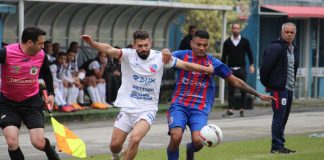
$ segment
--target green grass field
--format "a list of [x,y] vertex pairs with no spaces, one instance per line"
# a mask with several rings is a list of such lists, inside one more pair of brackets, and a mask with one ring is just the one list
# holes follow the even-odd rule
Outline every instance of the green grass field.
[[[286,146],[292,149],[297,150],[297,153],[289,155],[270,154],[270,138],[259,139],[231,142],[225,142],[219,146],[215,148],[204,148],[199,152],[197,153],[195,158],[199,160],[324,160],[324,138],[310,138],[306,135],[298,135],[294,136],[287,136],[287,141]],[[157,150],[139,150],[135,160],[166,160],[166,149],[159,149]],[[90,155],[85,159],[98,160],[105,160],[110,159],[110,155],[106,154],[104,155]],[[180,159],[185,160],[185,149],[183,146],[180,151]]]

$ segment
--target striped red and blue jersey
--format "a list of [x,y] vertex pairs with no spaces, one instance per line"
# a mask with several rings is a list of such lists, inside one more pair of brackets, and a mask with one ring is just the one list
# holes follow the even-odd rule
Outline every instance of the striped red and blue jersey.
[[207,55],[203,58],[195,56],[191,50],[182,50],[173,52],[173,56],[178,58],[184,61],[198,64],[208,66],[211,64],[214,66],[214,74],[210,75],[210,74],[193,71],[187,71],[180,69],[176,70],[177,77],[176,86],[172,97],[171,105],[186,107],[190,107],[192,109],[196,110],[200,110],[207,114],[209,113],[213,104],[215,92],[215,86],[214,75],[218,76],[222,78],[225,78],[231,75],[231,70],[224,64],[219,60],[215,58],[210,55]]

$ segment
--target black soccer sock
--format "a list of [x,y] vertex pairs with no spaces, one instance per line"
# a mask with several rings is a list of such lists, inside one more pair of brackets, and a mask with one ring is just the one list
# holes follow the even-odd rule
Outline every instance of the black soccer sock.
[[24,156],[19,146],[16,150],[12,151],[8,150],[10,158],[12,159],[10,160],[24,160]]
[[56,152],[55,150],[50,144],[49,140],[46,138],[45,139],[45,146],[43,150],[46,154],[49,160],[60,160],[59,156]]

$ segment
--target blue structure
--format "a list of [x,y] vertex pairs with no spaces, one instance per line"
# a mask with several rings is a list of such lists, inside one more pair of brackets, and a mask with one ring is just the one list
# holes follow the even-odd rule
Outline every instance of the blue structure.
[[126,46],[132,42],[132,33],[136,30],[145,30],[150,33],[153,40],[153,48],[160,49],[166,47],[171,47],[175,50],[175,46],[180,40],[179,33],[182,22],[180,17],[190,10],[211,10],[232,11],[232,6],[220,6],[201,4],[180,3],[172,0],[165,1],[159,0],[134,0],[130,3],[125,1],[115,0],[95,0],[91,1],[87,0],[38,0],[30,1],[8,0],[4,3],[20,6],[25,11],[15,14],[3,16],[4,28],[4,40],[8,43],[18,42],[20,29],[29,26],[38,26],[47,32],[47,39],[60,43],[62,47],[66,47],[70,42],[75,41],[82,43],[80,40],[80,35],[85,34],[89,34],[98,41],[105,42],[122,47]]
[[[252,1],[251,10],[251,16],[249,17],[248,24],[242,34],[250,40],[254,55],[257,58],[255,62],[258,67],[260,65],[264,48],[273,40],[277,39],[280,35],[282,24],[286,22],[292,22],[296,24],[297,28],[297,35],[295,41],[296,46],[300,52],[300,67],[298,71],[295,94],[295,98],[324,98],[324,46],[323,48],[324,40],[324,3],[317,0],[279,1],[281,0],[266,0],[262,1]],[[259,71],[257,74],[248,78],[252,81],[250,82],[259,92],[264,92],[264,88],[259,81]]]
[[[31,0],[3,0],[1,3],[17,6],[18,10],[17,14],[6,15],[2,17],[3,24],[3,28],[0,33],[3,33],[3,40],[7,43],[14,43],[19,41],[19,35],[26,26],[37,26],[43,29],[47,34],[46,39],[54,42],[58,42],[63,49],[67,48],[72,41],[80,42],[81,46],[81,51],[78,57],[79,65],[87,59],[92,57],[96,54],[88,54],[89,52],[96,53],[96,51],[92,50],[80,40],[80,35],[85,34],[89,34],[97,41],[109,43],[114,46],[125,47],[132,42],[132,33],[137,30],[147,30],[151,35],[153,42],[152,46],[154,49],[169,48],[173,50],[177,49],[182,38],[181,27],[184,21],[184,16],[188,11],[197,10],[221,11],[223,22],[222,35],[226,34],[226,12],[234,10],[232,6],[218,5],[201,4],[181,3],[175,0],[134,0],[130,1],[114,0]],[[224,100],[223,94],[220,94],[222,104]]]
[[4,15],[14,13],[16,12],[16,7],[15,5],[1,4],[0,5],[0,47],[2,47],[3,31],[3,23],[4,25],[3,17]]

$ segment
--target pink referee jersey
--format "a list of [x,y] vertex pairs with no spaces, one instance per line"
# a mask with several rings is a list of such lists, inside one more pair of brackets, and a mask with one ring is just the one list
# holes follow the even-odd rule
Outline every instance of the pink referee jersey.
[[39,91],[39,87],[38,80],[40,69],[43,63],[45,54],[42,50],[34,56],[30,56],[22,52],[21,48],[19,43],[6,46],[6,59],[5,63],[1,65],[1,72],[2,70],[1,77],[2,81],[1,82],[1,90],[4,96],[11,100],[16,101],[22,101],[37,94]]

